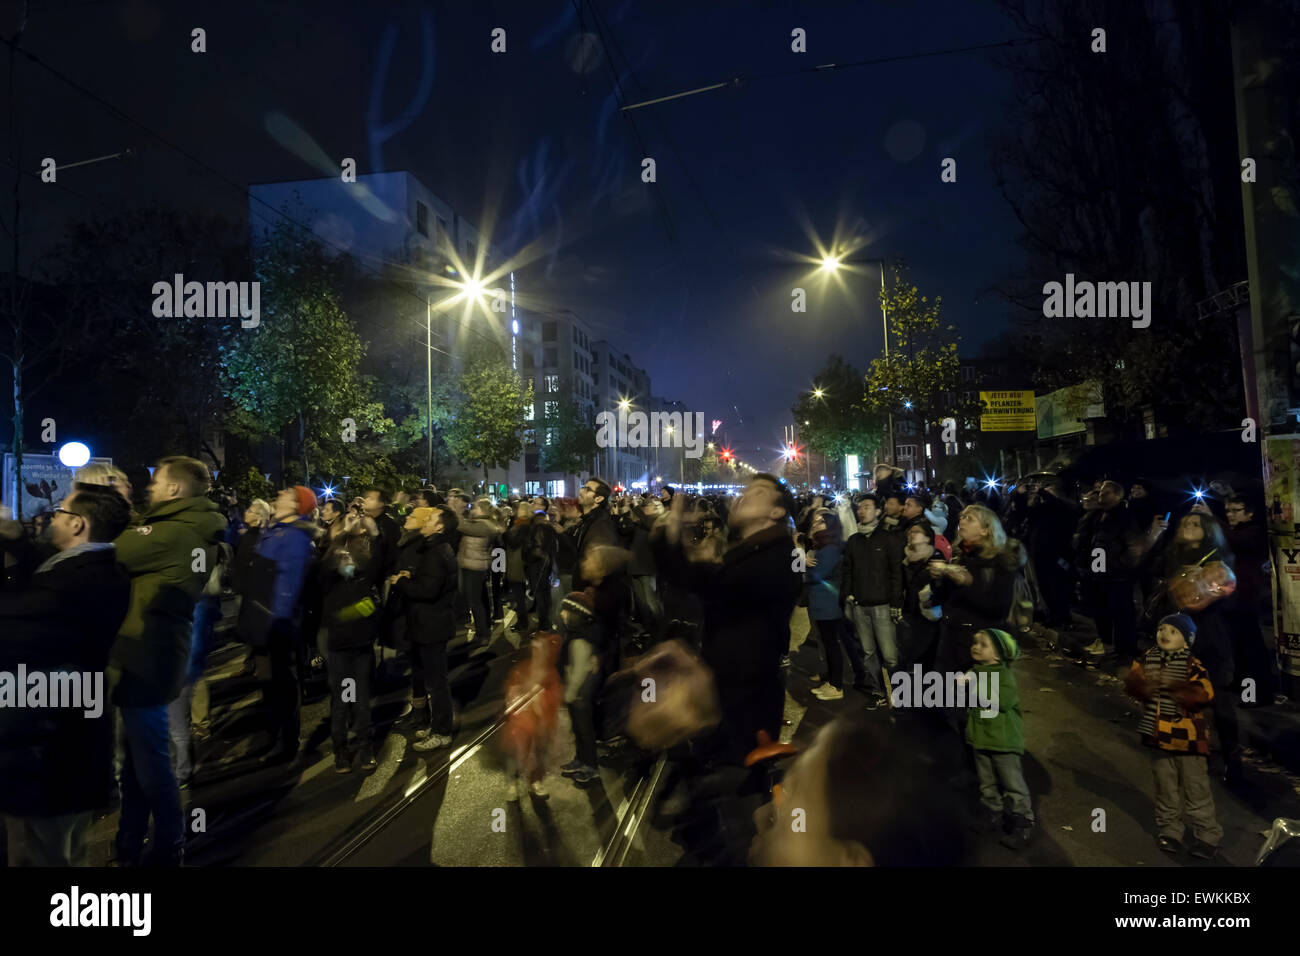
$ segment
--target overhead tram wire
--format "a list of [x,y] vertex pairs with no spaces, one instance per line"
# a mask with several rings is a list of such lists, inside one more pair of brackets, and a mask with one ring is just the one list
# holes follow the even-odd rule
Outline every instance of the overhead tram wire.
[[[0,37],[0,42],[9,47],[12,54],[18,53],[100,106],[119,119],[139,129],[231,188],[312,236],[317,241],[359,261],[350,251],[315,233],[309,226],[250,193],[248,189],[144,123],[136,119],[31,52],[21,48],[11,39]],[[467,320],[453,320],[458,324],[491,344],[500,344],[497,339],[481,331]],[[428,303],[426,298],[393,283],[402,292],[418,300],[423,305]],[[375,275],[382,282],[392,282],[380,274]],[[270,223],[264,215],[258,217]],[[250,214],[256,214],[250,207]]]
[[654,98],[622,107],[627,112],[664,102],[718,89],[729,86],[815,73],[825,73],[893,62],[898,62],[1002,48],[1007,48],[1041,42],[1048,38],[1019,38],[999,42],[884,57],[879,57],[841,63],[830,63],[787,70],[732,77],[728,80]]
[[[675,140],[668,131],[666,123],[660,120],[660,129],[680,167],[696,193],[697,197],[717,230],[729,242],[733,241],[733,237],[723,225],[704,191],[686,163],[679,150]],[[615,51],[626,66],[629,76],[640,86],[630,61],[613,36],[612,30],[606,23],[602,37],[602,43],[608,43],[609,47]],[[593,0],[591,0],[591,7],[599,29],[600,15]]]
[[[593,15],[593,22],[604,53],[603,58],[610,75],[617,103],[621,113],[627,121],[642,156],[646,158],[650,155],[639,130],[623,105],[626,101],[612,58],[609,45],[606,40],[598,18]],[[676,230],[661,188],[651,191],[658,203],[670,244],[676,244]],[[581,25],[583,20],[582,9],[582,0],[572,0]]]

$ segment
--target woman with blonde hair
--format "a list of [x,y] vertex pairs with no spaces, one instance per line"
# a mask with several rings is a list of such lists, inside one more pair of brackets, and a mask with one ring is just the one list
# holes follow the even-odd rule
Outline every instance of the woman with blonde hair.
[[976,631],[1003,627],[1011,611],[1017,571],[1025,564],[1026,556],[1018,540],[1008,538],[997,515],[985,505],[973,504],[961,510],[952,561],[932,560],[930,564],[932,603],[941,605],[943,610],[935,668],[942,673],[964,671],[969,668],[972,642]]
[[125,471],[111,464],[100,462],[94,462],[86,465],[74,472],[74,479],[76,483],[114,488],[122,496],[129,506],[133,506],[132,497],[133,489]]

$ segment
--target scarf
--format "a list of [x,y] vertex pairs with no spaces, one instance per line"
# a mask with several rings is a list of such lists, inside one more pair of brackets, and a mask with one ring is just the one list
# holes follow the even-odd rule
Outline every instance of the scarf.
[[[1190,650],[1186,648],[1171,652],[1162,651],[1157,645],[1146,652],[1143,664],[1144,673],[1149,682],[1154,682],[1161,671],[1167,671],[1175,684],[1185,683],[1188,679]],[[1158,692],[1153,699],[1145,702],[1138,729],[1140,735],[1155,738],[1157,734],[1157,721],[1162,719],[1173,721],[1182,716],[1179,706],[1165,690]]]
[[858,531],[863,534],[868,536],[872,534],[880,524],[880,519],[878,518],[873,522],[869,524],[858,523]]
[[35,574],[46,572],[63,561],[81,554],[110,549],[114,549],[115,545],[111,542],[84,542],[58,552],[47,559],[36,569]]

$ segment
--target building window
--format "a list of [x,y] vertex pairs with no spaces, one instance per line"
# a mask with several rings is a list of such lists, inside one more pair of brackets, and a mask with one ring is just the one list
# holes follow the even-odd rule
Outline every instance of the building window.
[[530,495],[540,495],[542,494],[540,481],[525,481],[525,494]]
[[916,460],[917,454],[917,445],[899,445],[897,449],[898,453],[898,458],[905,460],[912,461]]
[[543,335],[542,337],[544,342],[553,342],[557,340],[557,323],[554,321],[548,321],[543,323]]
[[416,227],[418,232],[425,237],[429,237],[428,222],[428,207],[423,203],[417,200],[416,203]]
[[549,394],[554,394],[559,392],[559,376],[555,374],[544,376],[545,391]]
[[556,367],[558,363],[557,349],[553,347],[544,349],[544,367]]
[[549,446],[553,444],[555,440],[557,429],[552,427],[545,428],[545,444]]
[[436,217],[436,224],[437,232],[434,238],[436,242],[441,243],[447,240],[447,225],[446,221],[440,217]]
[[598,388],[600,383],[600,376],[598,372],[597,372],[592,375],[593,385]]
[[524,430],[523,435],[524,441],[527,446],[534,447],[536,446],[536,428],[528,428]]
[[535,360],[532,352],[524,352],[524,370],[531,370],[535,368]]
[[559,403],[556,401],[546,401],[544,404],[544,417],[547,419],[553,419],[558,417],[558,413]]
[[562,498],[566,496],[565,487],[565,482],[562,478],[558,480],[549,480],[546,484],[547,489],[546,496],[550,498]]
[[975,375],[976,369],[972,366],[963,366],[961,370],[962,378],[965,381],[975,381]]
[[534,420],[535,414],[535,410],[534,405],[530,403],[530,404],[526,406],[525,413],[525,419],[529,421]]

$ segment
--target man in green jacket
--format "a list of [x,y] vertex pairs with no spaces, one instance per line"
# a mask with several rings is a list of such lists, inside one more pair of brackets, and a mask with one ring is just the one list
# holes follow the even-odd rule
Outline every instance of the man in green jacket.
[[148,506],[137,524],[115,540],[117,560],[131,578],[130,606],[111,653],[109,676],[114,702],[120,709],[126,756],[122,771],[122,803],[117,841],[118,860],[122,866],[140,866],[151,813],[154,820],[154,840],[150,863],[176,866],[182,862],[185,830],[179,791],[170,756],[167,705],[179,695],[188,661],[193,609],[216,559],[217,545],[225,533],[226,521],[217,504],[205,497],[212,481],[204,463],[188,457],[170,457],[158,462],[148,489]]

